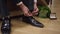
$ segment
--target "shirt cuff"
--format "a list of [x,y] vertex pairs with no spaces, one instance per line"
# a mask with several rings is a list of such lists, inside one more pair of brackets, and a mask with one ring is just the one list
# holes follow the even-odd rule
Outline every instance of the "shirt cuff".
[[22,0],[21,2],[17,3],[17,6],[21,5],[22,4],[23,4]]
[[34,0],[35,3],[37,3],[37,0]]

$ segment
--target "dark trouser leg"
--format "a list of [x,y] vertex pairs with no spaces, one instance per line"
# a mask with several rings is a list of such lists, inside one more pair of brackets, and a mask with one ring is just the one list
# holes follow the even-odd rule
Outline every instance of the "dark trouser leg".
[[31,12],[34,10],[34,0],[22,0],[24,4],[28,7]]
[[8,16],[9,14],[7,7],[7,0],[0,0],[0,7],[1,15],[4,17]]
[[2,19],[2,23],[1,30],[2,34],[10,34],[10,27],[11,29],[10,25],[11,26],[9,17],[7,16],[9,15],[7,7],[7,0],[0,0],[0,7]]

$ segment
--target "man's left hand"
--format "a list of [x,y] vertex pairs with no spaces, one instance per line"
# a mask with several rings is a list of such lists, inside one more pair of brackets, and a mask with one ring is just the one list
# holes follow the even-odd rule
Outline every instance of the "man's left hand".
[[33,15],[37,15],[39,10],[36,3],[35,5],[34,3],[34,10],[32,12]]

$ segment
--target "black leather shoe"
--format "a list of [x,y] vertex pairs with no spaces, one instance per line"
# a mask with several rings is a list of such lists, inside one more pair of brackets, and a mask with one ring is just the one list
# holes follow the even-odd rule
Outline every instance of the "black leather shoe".
[[2,34],[10,34],[11,30],[11,26],[10,19],[6,18],[5,17],[2,21],[2,23],[1,30]]
[[29,17],[23,16],[23,21],[30,24],[34,26],[43,28],[44,26],[44,25],[36,20],[32,17]]

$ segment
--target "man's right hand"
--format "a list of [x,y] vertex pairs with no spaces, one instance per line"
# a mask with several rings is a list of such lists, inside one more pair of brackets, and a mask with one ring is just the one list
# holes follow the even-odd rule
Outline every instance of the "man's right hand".
[[19,6],[23,12],[25,16],[32,16],[32,14],[27,7],[23,4],[19,5]]

